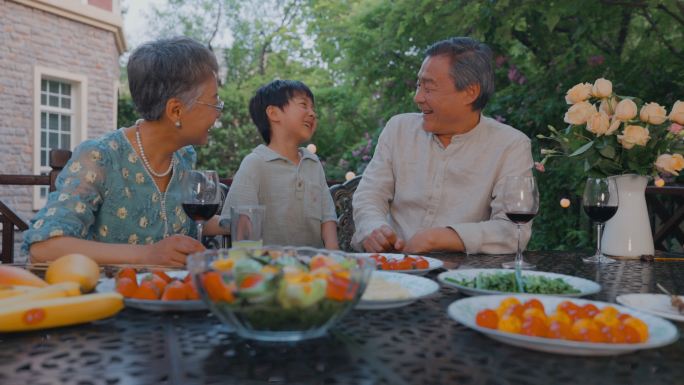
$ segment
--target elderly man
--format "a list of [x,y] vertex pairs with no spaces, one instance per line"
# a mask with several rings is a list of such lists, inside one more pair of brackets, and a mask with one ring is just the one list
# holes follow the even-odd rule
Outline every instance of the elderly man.
[[[357,228],[351,243],[355,248],[373,252],[396,251],[418,253],[434,251],[464,251],[468,253],[513,253],[517,247],[516,225],[505,218],[503,203],[504,178],[508,176],[530,175],[533,164],[529,139],[520,131],[480,114],[495,90],[490,48],[468,37],[456,37],[436,43],[428,48],[418,76],[414,100],[421,112],[401,114],[390,119],[379,138],[374,156],[367,168],[353,198],[354,220]],[[522,243],[526,244],[530,236],[530,223],[523,227]]]

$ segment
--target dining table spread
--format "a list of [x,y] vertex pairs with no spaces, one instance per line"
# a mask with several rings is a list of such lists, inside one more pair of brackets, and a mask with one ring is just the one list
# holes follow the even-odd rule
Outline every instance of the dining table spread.
[[[242,339],[208,311],[159,312],[128,308],[111,318],[87,324],[28,332],[0,334],[0,384],[394,384],[684,384],[684,339],[663,347],[612,356],[578,356],[540,352],[504,344],[456,322],[447,315],[447,307],[455,301],[466,297],[453,287],[442,285],[435,294],[402,307],[378,310],[353,310],[322,338],[297,342],[261,342]],[[632,293],[659,293],[657,283],[676,293],[684,293],[684,265],[679,254],[661,253],[652,261],[623,260],[607,265],[583,263],[581,259],[587,252],[544,251],[526,253],[526,259],[535,264],[538,270],[570,275],[595,281],[601,285],[601,290],[587,299],[614,303],[617,296]],[[442,267],[427,274],[427,278],[434,279],[446,269],[481,268],[498,268],[512,255],[430,254],[445,263]],[[682,323],[675,323],[678,333],[682,333]]]

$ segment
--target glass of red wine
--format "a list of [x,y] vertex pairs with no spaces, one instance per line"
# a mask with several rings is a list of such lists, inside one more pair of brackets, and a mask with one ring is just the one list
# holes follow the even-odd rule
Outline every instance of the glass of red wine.
[[618,209],[618,194],[617,185],[614,178],[588,178],[586,182],[583,198],[583,208],[586,213],[596,225],[597,231],[597,245],[595,255],[583,258],[583,261],[589,263],[613,263],[617,261],[602,254],[601,249],[601,244],[602,232],[605,222],[614,216]]
[[192,170],[187,172],[182,181],[182,194],[181,201],[183,209],[188,216],[197,223],[197,238],[201,243],[202,239],[202,232],[204,223],[215,215],[219,207],[221,195],[220,187],[217,172],[212,170]]
[[521,226],[531,221],[537,214],[539,207],[539,196],[536,182],[534,176],[510,176],[505,178],[504,187],[504,208],[507,218],[517,225],[517,253],[514,261],[506,262],[501,265],[505,268],[526,269],[534,269],[536,266],[523,260],[523,254],[521,246]]

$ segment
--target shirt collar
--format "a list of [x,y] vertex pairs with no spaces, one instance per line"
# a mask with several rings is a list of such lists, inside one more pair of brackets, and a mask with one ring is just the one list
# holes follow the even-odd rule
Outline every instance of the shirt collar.
[[[277,160],[284,160],[290,162],[291,161],[263,144],[259,144],[253,151],[264,158],[266,162]],[[309,159],[314,161],[318,160],[317,156],[313,154],[303,147],[299,147],[299,151],[302,160]]]

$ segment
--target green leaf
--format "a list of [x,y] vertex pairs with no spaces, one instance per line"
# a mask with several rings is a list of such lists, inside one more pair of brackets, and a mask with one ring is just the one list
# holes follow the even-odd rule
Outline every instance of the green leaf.
[[591,148],[594,144],[594,142],[590,141],[579,148],[569,155],[571,157],[580,155],[584,153]]
[[609,145],[599,150],[599,153],[604,157],[610,159],[614,159],[616,155],[616,153],[615,148]]

